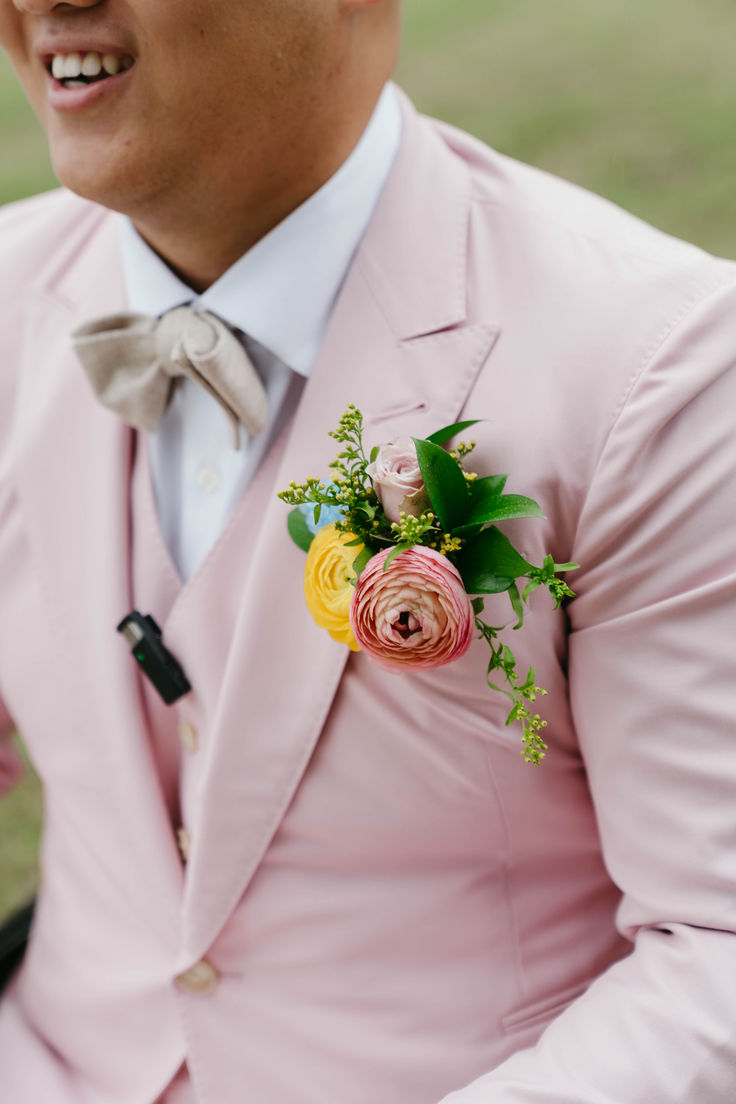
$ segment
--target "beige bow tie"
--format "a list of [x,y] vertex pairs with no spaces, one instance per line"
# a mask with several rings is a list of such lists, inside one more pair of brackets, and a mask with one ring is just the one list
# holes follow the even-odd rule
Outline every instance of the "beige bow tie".
[[185,306],[169,311],[159,319],[140,314],[124,313],[96,319],[77,328],[72,334],[73,346],[83,365],[99,400],[136,428],[150,432],[156,428],[170,400],[179,377],[187,376],[203,386],[223,407],[231,423],[234,447],[238,449],[240,421],[253,436],[263,431],[267,416],[267,401],[264,387],[243,346],[226,324],[210,313]]

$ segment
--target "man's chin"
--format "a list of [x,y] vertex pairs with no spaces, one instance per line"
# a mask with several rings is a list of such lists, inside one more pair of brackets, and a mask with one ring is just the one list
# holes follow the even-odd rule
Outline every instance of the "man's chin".
[[125,213],[135,204],[132,183],[126,186],[126,175],[117,170],[109,161],[105,163],[99,156],[95,159],[100,163],[90,165],[89,156],[58,156],[52,147],[52,166],[61,185],[81,197],[111,209]]

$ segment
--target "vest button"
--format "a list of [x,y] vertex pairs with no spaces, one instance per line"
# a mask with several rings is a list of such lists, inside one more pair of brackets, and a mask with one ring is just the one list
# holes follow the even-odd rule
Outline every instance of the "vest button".
[[217,988],[219,981],[219,975],[215,967],[206,959],[202,959],[187,970],[177,976],[175,980],[178,987],[187,994],[201,996],[210,994]]
[[197,751],[199,742],[197,729],[190,721],[182,721],[179,726],[179,736],[181,744],[186,751],[193,754]]

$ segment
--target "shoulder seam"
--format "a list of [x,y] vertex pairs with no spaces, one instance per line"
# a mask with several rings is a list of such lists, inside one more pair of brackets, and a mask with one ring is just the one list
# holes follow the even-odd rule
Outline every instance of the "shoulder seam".
[[686,298],[646,349],[626,381],[618,403],[613,411],[611,422],[599,452],[578,516],[578,522],[573,533],[571,547],[575,548],[578,537],[580,519],[584,513],[601,464],[606,454],[610,442],[630,402],[633,393],[650,368],[666,342],[683,322],[692,315],[695,310],[712,296],[730,286],[736,288],[736,276],[732,272],[720,279],[699,287]]

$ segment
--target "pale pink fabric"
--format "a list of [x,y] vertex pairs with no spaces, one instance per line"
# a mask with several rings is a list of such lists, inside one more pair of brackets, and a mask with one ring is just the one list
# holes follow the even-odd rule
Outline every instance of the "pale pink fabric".
[[[184,873],[155,770],[137,676],[114,625],[130,604],[126,500],[130,434],[91,395],[65,337],[82,318],[122,309],[115,219],[81,200],[60,193],[11,208],[0,217],[3,265],[0,275],[0,685],[5,711],[19,721],[48,791],[43,890],[32,944],[22,971],[0,1005],[2,1093],[15,1104],[143,1104],[158,1099],[187,1059],[194,1099],[205,1104],[438,1104],[732,1104],[736,1059],[736,847],[733,645],[735,268],[655,233],[601,201],[497,155],[455,131],[418,120],[407,110],[403,149],[336,309],[329,334],[274,473],[273,486],[327,471],[335,443],[326,435],[350,401],[366,413],[368,445],[429,432],[460,417],[481,418],[473,467],[481,473],[511,471],[509,490],[535,495],[547,518],[508,524],[509,534],[529,558],[579,559],[575,601],[557,614],[540,593],[513,648],[547,688],[549,756],[539,769],[523,764],[514,728],[504,728],[505,702],[483,684],[487,655],[478,640],[457,664],[398,677],[343,649],[313,624],[302,598],[303,555],[285,536],[286,508],[270,494],[242,505],[248,522],[186,586],[164,624],[165,638],[195,687],[173,710],[200,730],[200,749],[186,761],[181,792],[193,848]],[[207,998],[180,992],[173,978],[205,956],[218,968],[221,983]],[[494,625],[510,616],[503,595],[485,611]]]
[[156,1104],[196,1104],[196,1099],[191,1081],[186,1066],[183,1066],[177,1074],[174,1080]]

